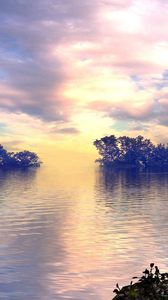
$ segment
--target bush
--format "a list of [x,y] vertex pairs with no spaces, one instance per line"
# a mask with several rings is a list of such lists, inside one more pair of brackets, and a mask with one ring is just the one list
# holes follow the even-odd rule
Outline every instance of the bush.
[[[116,295],[113,299],[114,300],[155,300],[168,299],[168,273],[163,273],[161,274],[157,266],[154,266],[154,262],[150,264],[150,269],[145,269],[142,276],[139,279],[138,282],[134,283],[131,281],[130,285],[124,287],[120,289],[119,285],[117,283],[116,288],[113,292],[117,294]],[[133,279],[135,279],[139,277],[133,277]]]
[[39,167],[41,163],[36,153],[28,151],[25,150],[25,151],[15,153],[13,152],[8,152],[4,149],[2,145],[0,145],[0,168],[2,169],[21,168],[25,169],[31,167]]
[[137,136],[136,138],[131,138],[126,136],[122,136],[117,138],[113,135],[109,136],[105,136],[99,140],[94,141],[94,144],[97,149],[99,153],[100,157],[97,161],[102,165],[108,167],[118,168],[122,168],[149,169],[155,169],[168,170],[168,146],[163,144],[154,145],[150,140],[145,138],[141,136]]

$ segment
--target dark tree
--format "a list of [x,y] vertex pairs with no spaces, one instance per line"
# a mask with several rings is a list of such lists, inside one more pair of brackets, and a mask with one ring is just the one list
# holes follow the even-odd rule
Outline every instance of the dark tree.
[[28,151],[25,150],[25,151],[15,153],[13,152],[8,152],[4,149],[2,145],[0,145],[0,168],[22,168],[26,169],[30,167],[39,167],[41,163],[36,153]]
[[113,135],[104,137],[99,140],[94,141],[94,144],[97,149],[99,153],[100,157],[97,161],[102,165],[107,166],[120,168],[141,168],[156,169],[160,168],[161,169],[168,170],[168,145],[160,144],[155,146],[150,140],[145,138],[141,136],[137,136],[136,138],[132,138],[124,136],[117,138]]
[[19,152],[13,155],[15,162],[16,160],[17,165],[25,168],[32,167],[38,167],[40,164],[39,159],[37,155],[37,154],[34,153],[29,151],[22,151],[24,152]]
[[0,167],[4,167],[5,166],[8,159],[8,154],[6,150],[4,149],[2,145],[0,145]]

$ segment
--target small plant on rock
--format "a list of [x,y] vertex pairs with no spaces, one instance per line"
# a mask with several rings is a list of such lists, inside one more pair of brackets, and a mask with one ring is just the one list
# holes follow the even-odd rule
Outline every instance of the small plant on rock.
[[[121,289],[117,283],[116,288],[113,292],[117,294],[116,295],[113,299],[114,300],[157,300],[166,299],[168,300],[168,273],[160,273],[159,268],[153,264],[155,263],[151,263],[149,269],[145,269],[142,276],[139,278],[138,282],[134,283],[131,281],[130,285],[122,288]],[[138,279],[138,277],[133,277],[133,279]]]

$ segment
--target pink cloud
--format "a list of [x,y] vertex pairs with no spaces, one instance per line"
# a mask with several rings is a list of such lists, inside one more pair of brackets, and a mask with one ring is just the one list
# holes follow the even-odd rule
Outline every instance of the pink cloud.
[[[1,13],[5,16],[10,16],[9,20],[3,23],[0,29],[3,49],[0,62],[6,78],[1,80],[0,93],[0,108],[9,112],[22,113],[38,118],[46,122],[67,123],[76,115],[87,108],[107,114],[113,118],[120,118],[140,120],[155,120],[162,121],[163,107],[167,105],[167,96],[164,91],[157,92],[157,85],[162,79],[164,71],[168,68],[168,33],[167,29],[168,9],[167,1],[151,0],[108,0],[78,1],[74,0],[68,1],[64,0],[52,1],[30,1],[32,5],[16,1],[16,5],[11,7],[9,0],[3,0],[1,6]],[[140,82],[139,87],[132,75],[136,75]],[[73,126],[65,126],[70,133]],[[156,108],[161,110],[159,115],[155,113]],[[139,89],[144,89],[144,93],[140,93]],[[81,105],[85,100],[88,105]],[[121,90],[125,81],[124,91]],[[23,8],[26,14],[22,16]],[[166,124],[166,119],[164,115],[164,124]],[[100,99],[97,103],[94,99]],[[115,100],[110,101],[110,97]],[[139,100],[142,95],[142,101]]]
[[135,104],[129,102],[129,101],[117,103],[113,103],[105,101],[94,101],[96,102],[92,102],[88,107],[92,110],[99,111],[103,112],[108,116],[119,119],[137,119],[142,120],[148,117],[153,109],[154,102],[152,102],[152,101],[141,104],[137,106],[135,102]]

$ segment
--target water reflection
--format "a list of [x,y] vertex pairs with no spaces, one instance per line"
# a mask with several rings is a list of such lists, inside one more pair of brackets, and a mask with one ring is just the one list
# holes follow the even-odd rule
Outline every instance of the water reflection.
[[143,213],[149,214],[149,217],[151,217],[152,212],[158,211],[158,208],[164,212],[166,211],[162,208],[167,204],[167,194],[168,178],[168,174],[164,173],[144,173],[138,172],[120,171],[116,172],[104,169],[99,168],[96,175],[96,186],[97,196],[98,202],[102,203],[103,199],[106,206],[115,208],[117,205],[117,209],[124,209],[125,213],[128,209],[137,212],[138,215]]
[[168,197],[167,189],[168,183],[168,174],[134,172],[124,171],[120,171],[116,172],[99,168],[96,178],[96,195],[97,203],[99,207],[99,211],[103,212],[104,218],[109,229],[108,240],[111,240],[113,245],[112,256],[115,257],[114,267],[124,265],[129,272],[133,274],[151,261],[155,260],[162,268],[166,269],[168,264],[167,254],[168,248],[168,239],[167,235],[168,227],[167,213],[168,205],[167,201]]
[[0,298],[10,300],[24,300],[35,299],[46,300],[50,299],[97,300],[111,299],[113,287],[117,281],[127,283],[131,275],[136,275],[149,263],[154,260],[163,269],[167,269],[168,265],[167,255],[168,245],[167,231],[168,227],[167,212],[167,193],[168,175],[141,173],[117,172],[106,172],[99,168],[96,170],[83,167],[64,169],[52,165],[48,168],[43,167],[35,171],[25,172],[0,172],[0,234],[1,238],[0,251]]

